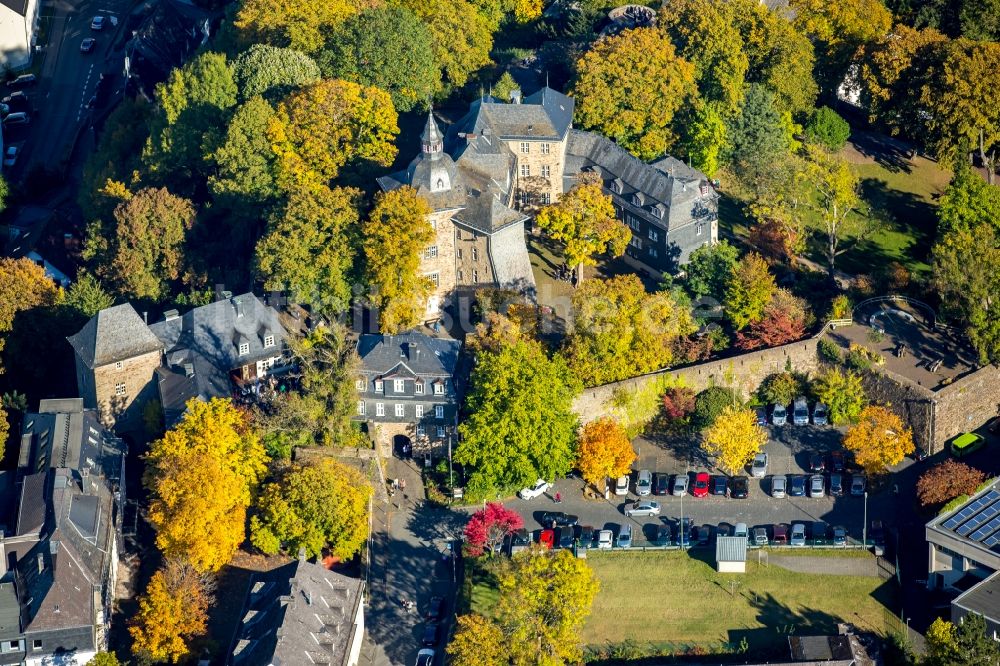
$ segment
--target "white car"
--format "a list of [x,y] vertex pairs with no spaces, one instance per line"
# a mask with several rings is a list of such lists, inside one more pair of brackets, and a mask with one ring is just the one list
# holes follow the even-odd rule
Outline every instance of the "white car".
[[630,517],[637,516],[656,516],[660,515],[661,508],[659,503],[655,501],[650,501],[645,500],[638,501],[626,507],[625,511],[625,515]]
[[542,479],[538,479],[532,487],[528,488],[524,488],[518,492],[518,497],[524,500],[530,500],[541,496],[551,488],[551,484]]
[[611,549],[613,544],[613,531],[605,529],[599,531],[597,547],[599,549]]
[[826,406],[821,403],[816,403],[813,409],[812,416],[813,425],[828,425],[828,419]]
[[749,533],[747,524],[740,522],[735,525],[733,536],[736,537],[748,537]]
[[787,478],[783,475],[776,475],[771,477],[771,495],[775,498],[786,498],[787,482]]
[[799,396],[801,397],[796,398],[793,404],[793,425],[807,425],[809,422],[809,411],[808,404],[805,397]]
[[775,404],[772,409],[772,424],[776,426],[781,426],[786,424],[787,420],[787,411],[785,406],[780,404]]
[[825,495],[825,480],[823,475],[819,474],[815,474],[810,477],[809,482],[809,498],[823,498]]
[[790,543],[791,546],[804,547],[806,544],[805,525],[802,523],[794,523],[791,530]]
[[768,458],[767,453],[758,453],[753,460],[751,468],[751,475],[755,478],[764,478],[767,472]]
[[415,664],[415,666],[432,666],[434,661],[435,651],[429,648],[423,648],[418,652]]
[[91,29],[95,31],[99,31],[103,30],[105,20],[105,16],[95,16],[92,20],[91,25]]
[[615,495],[619,496],[623,496],[628,494],[629,481],[629,475],[623,475],[616,480],[615,489]]
[[641,497],[643,496],[647,496],[651,493],[652,485],[652,475],[650,471],[643,469],[638,472],[636,484],[636,494]]
[[683,496],[687,494],[689,485],[689,478],[686,473],[676,474],[672,486],[672,496]]

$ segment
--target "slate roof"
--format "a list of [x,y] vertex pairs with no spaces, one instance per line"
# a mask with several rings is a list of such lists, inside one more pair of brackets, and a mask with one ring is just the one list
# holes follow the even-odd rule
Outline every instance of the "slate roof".
[[952,604],[967,611],[979,614],[993,623],[1000,623],[1000,572],[996,572],[978,584],[964,592],[953,600]]
[[28,0],[0,0],[0,4],[6,7],[22,17],[26,16],[28,4]]
[[363,581],[347,577],[306,561],[302,558],[269,572],[255,573],[251,579],[245,598],[242,617],[231,642],[226,664],[244,666],[300,666],[304,664],[346,665],[355,637],[355,618],[360,611],[363,598]]
[[417,332],[411,332],[393,336],[370,334],[361,335],[358,342],[357,352],[362,362],[363,369],[366,373],[381,376],[397,371],[407,370],[417,376],[453,377],[456,367],[461,346],[460,341],[431,337]]
[[574,103],[572,98],[546,87],[525,98],[522,104],[500,102],[491,97],[484,97],[473,102],[467,115],[456,124],[457,132],[476,134],[497,137],[503,140],[529,139],[534,140],[550,139],[554,141],[562,141],[572,122]]
[[489,251],[497,283],[506,288],[515,289],[534,299],[536,286],[523,232],[521,226],[510,226],[492,235],[490,242]]
[[129,302],[102,310],[92,317],[79,332],[67,339],[79,357],[87,367],[92,369],[146,353],[163,349],[163,344],[150,330]]

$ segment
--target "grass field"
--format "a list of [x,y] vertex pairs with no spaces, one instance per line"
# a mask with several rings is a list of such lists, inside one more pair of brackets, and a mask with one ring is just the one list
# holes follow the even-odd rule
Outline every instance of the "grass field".
[[[758,655],[787,651],[787,636],[836,633],[836,622],[848,622],[867,630],[884,634],[893,603],[894,583],[877,578],[792,573],[774,565],[766,567],[748,561],[747,574],[716,574],[707,554],[695,555],[680,552],[588,553],[588,560],[602,585],[583,633],[584,644],[600,645],[628,640],[656,644],[715,646],[726,643],[736,646],[745,637],[749,652]],[[831,557],[841,556],[835,551],[827,551]]]

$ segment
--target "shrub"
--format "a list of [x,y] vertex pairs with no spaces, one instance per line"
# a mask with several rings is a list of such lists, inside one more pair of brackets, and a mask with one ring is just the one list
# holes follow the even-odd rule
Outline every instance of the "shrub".
[[852,345],[845,359],[845,363],[850,369],[862,372],[869,370],[872,364],[870,359],[864,348]]
[[840,150],[846,143],[850,135],[850,125],[844,118],[828,107],[824,106],[818,109],[805,128],[805,134],[810,141],[817,143],[832,151]]
[[850,298],[845,294],[839,294],[831,301],[831,310],[827,319],[848,319],[852,317],[852,304]]
[[964,463],[949,459],[930,468],[920,476],[917,485],[917,496],[920,503],[923,507],[949,502],[957,497],[970,495],[976,492],[977,488],[986,480],[986,474]]
[[806,383],[803,378],[788,372],[771,374],[762,383],[758,391],[758,396],[764,404],[779,404],[788,405],[797,397],[806,391]]
[[818,354],[823,361],[833,364],[840,364],[843,360],[840,348],[837,344],[824,338],[819,340],[818,345]]
[[845,372],[839,368],[831,368],[818,377],[813,386],[813,392],[816,398],[827,406],[831,423],[835,425],[841,425],[856,422],[867,401],[860,375],[849,371]]
[[716,386],[705,389],[696,396],[693,422],[696,427],[704,429],[710,427],[725,408],[735,405],[740,406],[743,402],[742,397],[736,389]]

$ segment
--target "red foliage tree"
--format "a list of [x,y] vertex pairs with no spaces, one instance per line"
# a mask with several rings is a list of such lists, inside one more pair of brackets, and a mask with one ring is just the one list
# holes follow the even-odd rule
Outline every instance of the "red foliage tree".
[[500,503],[488,503],[484,509],[474,513],[465,527],[464,534],[468,554],[472,556],[480,556],[486,551],[493,552],[498,551],[506,536],[523,527],[524,523],[520,515],[512,510],[506,508]]
[[764,317],[758,322],[751,323],[747,330],[737,334],[736,346],[743,350],[750,350],[781,345],[801,339],[804,335],[812,318],[804,301],[783,289],[778,289],[765,310]]
[[948,502],[962,495],[970,495],[986,480],[986,474],[964,463],[948,459],[924,472],[917,481],[917,496],[921,506],[926,507]]
[[678,421],[686,418],[695,410],[695,393],[691,388],[685,387],[671,387],[666,390],[663,399],[664,414],[669,421]]

